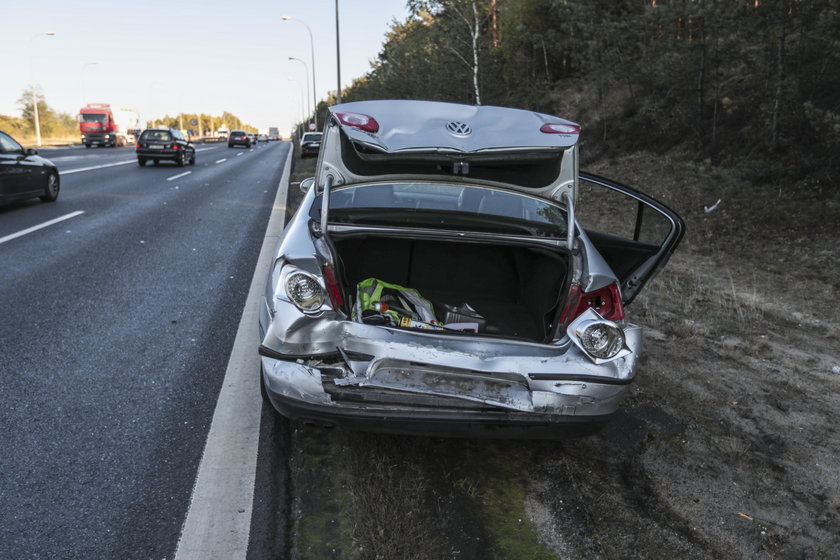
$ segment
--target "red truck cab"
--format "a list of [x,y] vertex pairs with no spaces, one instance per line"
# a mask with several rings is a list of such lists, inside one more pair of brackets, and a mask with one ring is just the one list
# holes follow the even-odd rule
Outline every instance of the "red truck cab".
[[139,117],[135,111],[124,110],[112,111],[110,104],[98,103],[91,103],[80,109],[79,116],[79,122],[82,141],[87,148],[94,145],[111,146],[125,146],[133,143],[136,135],[139,130]]

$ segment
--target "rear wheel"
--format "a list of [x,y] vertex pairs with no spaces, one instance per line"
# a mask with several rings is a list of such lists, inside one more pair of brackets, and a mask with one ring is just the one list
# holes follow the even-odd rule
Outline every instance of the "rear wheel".
[[186,162],[185,155],[184,151],[180,151],[178,156],[176,160],[176,162],[179,167],[184,167]]
[[189,162],[190,165],[195,165],[195,160],[196,162],[195,155],[195,151],[193,151],[190,159]]
[[85,147],[88,148],[92,147],[91,146],[91,144],[89,143],[85,143]]
[[159,165],[159,161],[158,159],[154,159],[153,162],[154,165],[157,166]]
[[144,158],[138,158],[138,165],[142,167],[144,167],[146,163],[146,159]]
[[58,196],[59,192],[59,181],[58,177],[56,173],[50,173],[46,187],[43,195],[39,197],[42,201],[47,202],[52,202],[56,200]]

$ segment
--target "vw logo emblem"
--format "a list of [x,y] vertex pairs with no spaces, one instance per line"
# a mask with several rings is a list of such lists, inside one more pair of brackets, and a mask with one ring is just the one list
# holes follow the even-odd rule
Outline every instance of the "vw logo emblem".
[[452,121],[446,124],[446,129],[452,134],[459,137],[467,137],[472,133],[472,129],[467,124],[455,121]]

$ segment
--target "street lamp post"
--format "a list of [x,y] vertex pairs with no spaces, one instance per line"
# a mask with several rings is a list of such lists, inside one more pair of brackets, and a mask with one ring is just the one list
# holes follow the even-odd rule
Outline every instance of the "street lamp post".
[[[301,118],[300,122],[298,126],[298,142],[302,137],[303,133],[302,129],[303,125],[303,122],[307,120],[305,113],[304,103],[304,99],[309,97],[304,94],[303,87],[297,79],[288,76],[288,80],[297,83],[300,89],[300,102]],[[308,82],[307,87],[308,89]]]
[[[309,72],[308,65],[301,59],[293,57],[288,57],[289,60],[297,61],[303,64],[306,72],[307,96],[308,98],[310,93],[309,84]],[[312,114],[312,107],[310,101],[307,101],[307,106],[309,109],[309,113]]]
[[317,107],[317,99],[316,101],[317,92],[315,82],[315,69],[314,46],[313,36],[311,30],[307,24],[301,20],[288,16],[282,16],[281,20],[288,21],[295,21],[305,26],[309,34],[310,41],[311,57],[312,79],[312,95],[314,114],[314,122],[317,130],[318,126]]
[[88,62],[83,65],[81,73],[82,79],[82,83],[83,97],[82,104],[87,103],[86,82],[85,77],[85,69],[89,66],[95,65],[99,64],[95,61],[91,61],[93,62]]
[[337,79],[336,100],[339,105],[342,101],[341,93],[340,50],[339,18],[339,13],[338,0],[335,0],[336,24],[336,55]]
[[[33,104],[34,122],[36,134],[36,143],[39,148],[41,145],[41,141],[39,117],[38,109],[37,96],[35,88],[32,55],[32,49],[30,49],[30,69],[31,91],[31,95]],[[42,32],[44,33],[39,33],[31,37],[30,42],[41,36],[54,36],[55,32]]]

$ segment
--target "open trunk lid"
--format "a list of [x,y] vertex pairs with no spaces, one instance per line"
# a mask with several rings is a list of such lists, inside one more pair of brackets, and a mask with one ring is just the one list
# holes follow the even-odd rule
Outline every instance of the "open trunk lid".
[[464,180],[491,182],[498,186],[558,201],[575,192],[577,178],[577,149],[580,127],[575,123],[549,115],[524,110],[487,106],[470,106],[440,102],[396,100],[392,101],[356,102],[330,107],[331,117],[322,148],[328,152],[325,159],[334,164],[322,171],[333,172],[336,185],[368,181],[373,177],[402,176],[437,178],[443,176],[458,177]]

